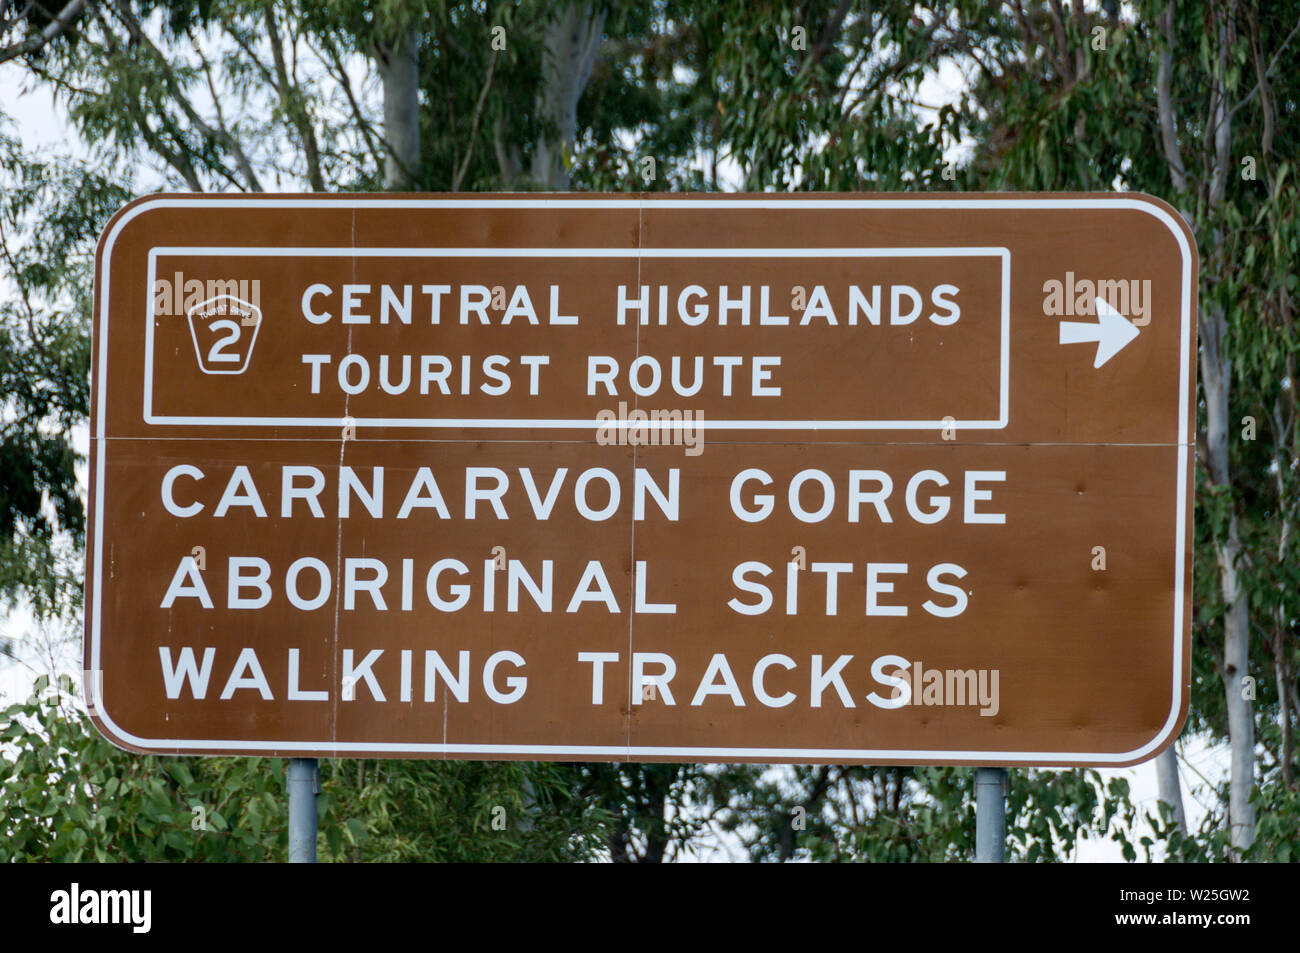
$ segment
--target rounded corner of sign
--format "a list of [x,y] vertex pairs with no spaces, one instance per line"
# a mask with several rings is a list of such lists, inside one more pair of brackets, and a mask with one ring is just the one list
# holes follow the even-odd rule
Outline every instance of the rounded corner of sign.
[[1182,239],[1179,243],[1184,253],[1185,263],[1194,268],[1198,265],[1197,248],[1195,236],[1190,226],[1179,210],[1161,198],[1142,192],[1127,192],[1123,195],[1132,202],[1134,208],[1155,218],[1167,227],[1176,239]]
[[165,749],[149,746],[150,739],[140,738],[119,726],[106,708],[103,695],[103,671],[86,671],[87,682],[85,686],[86,700],[86,712],[92,724],[101,736],[115,747],[128,752],[140,754],[158,754],[167,753]]
[[141,746],[137,740],[127,740],[132,737],[120,731],[111,718],[105,711],[101,699],[96,699],[97,704],[88,709],[88,713],[90,720],[100,735],[118,749],[133,753],[144,754],[157,754],[156,750]]
[[1120,194],[1127,199],[1155,207],[1168,214],[1178,216],[1178,211],[1165,200],[1146,192],[1134,190],[1132,191],[1124,191]]
[[111,255],[112,247],[122,231],[131,223],[154,207],[164,207],[169,201],[173,201],[180,196],[167,193],[156,193],[135,198],[119,208],[110,218],[101,230],[96,249],[96,255],[102,267],[107,265],[107,257]]
[[1173,722],[1161,728],[1154,737],[1134,749],[1120,754],[1107,766],[1114,767],[1130,767],[1152,761],[1173,745],[1180,735],[1185,724],[1188,706],[1186,696],[1182,696],[1179,715]]

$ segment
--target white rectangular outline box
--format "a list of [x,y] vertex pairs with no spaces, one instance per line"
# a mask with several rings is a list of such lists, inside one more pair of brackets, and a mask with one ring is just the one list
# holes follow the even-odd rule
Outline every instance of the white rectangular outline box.
[[359,426],[405,428],[560,429],[642,426],[637,422],[592,419],[355,417],[185,416],[156,414],[153,407],[154,337],[153,291],[159,256],[210,256],[408,258],[430,257],[499,258],[857,258],[923,258],[930,257],[999,258],[1001,297],[999,352],[999,417],[995,420],[963,420],[952,417],[930,420],[794,420],[734,419],[683,421],[658,421],[647,425],[654,429],[757,430],[1003,430],[1009,421],[1010,253],[1006,247],[870,248],[730,248],[726,249],[630,248],[414,248],[350,247],[288,248],[256,246],[156,246],[149,250],[147,273],[150,307],[147,319],[142,418],[146,424],[176,426],[300,426],[338,428],[349,423]]
[[[117,725],[103,704],[103,679],[95,679],[91,701],[101,733],[121,748],[158,754],[193,752],[216,754],[342,757],[443,756],[516,757],[541,756],[564,760],[597,760],[662,756],[693,760],[751,761],[761,759],[793,764],[813,760],[931,764],[997,764],[1037,766],[1121,766],[1145,761],[1171,742],[1182,723],[1179,718],[1189,687],[1183,680],[1184,579],[1190,531],[1188,518],[1190,445],[1186,437],[1194,409],[1194,370],[1189,354],[1194,317],[1191,306],[1196,252],[1169,208],[1137,193],[1098,197],[958,196],[939,198],[795,198],[661,199],[654,206],[672,209],[852,210],[897,209],[1080,210],[1122,208],[1152,216],[1173,235],[1181,256],[1179,327],[1179,374],[1175,517],[1170,708],[1165,722],[1147,742],[1127,751],[1031,750],[879,747],[873,738],[854,748],[702,745],[682,746],[632,744],[602,745],[574,741],[556,744],[450,743],[446,741],[361,742],[332,739],[308,741],[193,738],[148,738],[137,736]],[[124,211],[102,236],[96,260],[98,306],[94,388],[98,410],[91,436],[98,444],[94,464],[94,545],[87,553],[93,585],[87,619],[87,668],[102,671],[105,477],[110,280],[112,248],[125,225],[151,208],[228,207],[338,208],[342,205],[382,209],[424,208],[641,209],[643,199],[573,196],[442,198],[358,198],[207,196],[164,195],[149,198]]]

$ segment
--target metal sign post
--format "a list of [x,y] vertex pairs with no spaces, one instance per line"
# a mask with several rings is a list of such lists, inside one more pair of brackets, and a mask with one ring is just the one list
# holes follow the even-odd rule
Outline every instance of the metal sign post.
[[287,779],[289,806],[289,847],[288,858],[290,863],[315,863],[317,859],[317,833],[318,825],[317,802],[319,771],[317,758],[293,758],[288,760]]
[[1008,774],[1006,768],[994,767],[981,767],[976,769],[976,863],[1005,863],[1006,817],[1005,798]]

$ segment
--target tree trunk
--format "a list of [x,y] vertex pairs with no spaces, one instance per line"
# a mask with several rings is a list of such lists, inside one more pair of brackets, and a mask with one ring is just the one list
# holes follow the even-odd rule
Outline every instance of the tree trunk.
[[[1285,379],[1288,385],[1280,388],[1273,407],[1275,452],[1275,481],[1282,522],[1276,556],[1276,564],[1279,570],[1286,564],[1292,530],[1293,503],[1288,498],[1286,474],[1291,459],[1300,457],[1300,431],[1297,427],[1296,374],[1295,354],[1288,354],[1285,363]],[[1283,780],[1289,789],[1295,786],[1293,763],[1295,747],[1291,715],[1291,676],[1286,659],[1286,640],[1290,628],[1287,618],[1284,582],[1278,582],[1279,600],[1274,618],[1273,657],[1282,740],[1281,761]],[[1283,321],[1288,330],[1292,325],[1290,298],[1283,291],[1282,300]],[[1270,189],[1275,188],[1270,175]],[[1294,438],[1294,447],[1288,442]]]
[[[1237,562],[1241,549],[1237,517],[1231,503],[1226,538],[1215,539],[1215,551],[1225,609],[1223,669],[1221,673],[1225,694],[1231,757],[1229,815],[1232,847],[1243,850],[1253,844],[1255,824],[1250,796],[1254,785],[1254,738],[1253,707],[1244,690],[1244,678],[1249,675],[1249,624],[1247,598],[1240,584]],[[1208,472],[1215,487],[1230,488],[1228,453],[1228,424],[1231,366],[1222,348],[1227,328],[1226,314],[1219,305],[1209,304],[1203,311],[1201,325],[1201,366],[1206,403]]]
[[[1222,681],[1225,693],[1231,761],[1229,803],[1231,845],[1238,851],[1247,849],[1255,839],[1255,820],[1250,798],[1254,784],[1254,739],[1253,706],[1244,689],[1249,670],[1249,622],[1247,598],[1237,572],[1241,546],[1235,504],[1229,495],[1229,516],[1225,534],[1214,541],[1221,591],[1225,606]],[[1223,348],[1227,331],[1227,316],[1220,304],[1206,303],[1200,316],[1200,359],[1206,406],[1205,459],[1211,485],[1231,495],[1231,476],[1228,447],[1231,364]],[[1219,21],[1216,32],[1217,47],[1211,80],[1209,121],[1199,153],[1205,162],[1202,180],[1211,221],[1220,213],[1229,176],[1235,168],[1231,152],[1232,114],[1228,100],[1231,47],[1226,20]],[[1157,75],[1157,99],[1162,145],[1175,189],[1184,193],[1188,183],[1179,147],[1171,86],[1175,42],[1173,2],[1169,3],[1158,21],[1164,37]],[[1225,268],[1225,237],[1219,225],[1205,254],[1207,281]]]
[[1289,675],[1284,660],[1284,641],[1287,628],[1282,624],[1280,608],[1273,642],[1275,679],[1277,684],[1280,727],[1282,736],[1280,759],[1284,784],[1289,788],[1295,788],[1293,764],[1295,746],[1290,715],[1290,699]]
[[[1229,814],[1232,847],[1242,851],[1250,847],[1255,837],[1254,809],[1250,799],[1254,784],[1255,744],[1252,703],[1244,690],[1244,680],[1249,674],[1249,650],[1250,628],[1247,599],[1237,571],[1241,547],[1235,503],[1229,498],[1229,521],[1226,539],[1215,540],[1216,553],[1225,608],[1223,673],[1231,755]],[[1209,461],[1215,484],[1230,491],[1231,483],[1227,440],[1231,365],[1223,346],[1227,333],[1227,318],[1221,306],[1209,305],[1204,315],[1204,332],[1211,333],[1202,352],[1207,411]],[[1210,208],[1217,210],[1224,201],[1228,178],[1235,167],[1231,153],[1232,119],[1228,98],[1231,48],[1227,22],[1220,22],[1217,33],[1218,53],[1212,93],[1214,168],[1209,197]],[[1212,259],[1223,269],[1225,236],[1216,231]]]
[[542,87],[539,93],[538,115],[548,126],[536,141],[530,168],[530,178],[537,187],[558,191],[568,191],[571,179],[565,155],[574,142],[577,131],[576,111],[579,98],[589,79],[600,43],[605,17],[605,11],[593,12],[591,0],[571,3],[558,18],[548,23],[544,35],[545,51],[542,66]]
[[1187,828],[1177,763],[1176,745],[1171,745],[1155,759],[1157,780],[1158,800],[1169,805],[1172,811],[1172,819],[1178,830],[1186,837]]
[[[1159,53],[1157,77],[1157,106],[1162,146],[1174,189],[1181,196],[1187,189],[1187,180],[1177,136],[1177,123],[1171,90],[1173,74],[1173,5],[1171,1],[1157,20],[1165,42]],[[1158,797],[1173,808],[1174,818],[1181,832],[1186,835],[1187,829],[1175,748],[1172,744],[1156,761]],[[1190,227],[1195,227],[1192,217],[1185,211],[1179,211]]]
[[1229,600],[1225,623],[1224,664],[1223,678],[1226,695],[1231,752],[1230,799],[1231,838],[1233,847],[1242,850],[1249,848],[1254,841],[1255,827],[1254,808],[1250,800],[1254,784],[1255,745],[1252,702],[1245,696],[1244,679],[1248,673],[1249,653],[1249,622],[1246,595],[1240,588],[1235,562],[1240,552],[1237,521],[1233,514],[1226,544],[1216,547],[1225,600]]
[[414,188],[420,158],[419,121],[419,99],[418,30],[413,28],[405,31],[395,43],[376,49],[376,58],[383,91],[384,111],[384,133],[386,144],[384,185],[388,190]]

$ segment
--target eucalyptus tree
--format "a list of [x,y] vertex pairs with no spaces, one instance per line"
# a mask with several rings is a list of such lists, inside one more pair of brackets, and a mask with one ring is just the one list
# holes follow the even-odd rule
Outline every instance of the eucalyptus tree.
[[[70,429],[86,415],[88,257],[94,233],[127,193],[141,188],[238,191],[589,189],[1140,189],[1167,198],[1190,218],[1203,254],[1192,730],[1231,739],[1232,781],[1201,831],[1184,832],[1174,811],[1160,831],[1174,857],[1284,856],[1297,822],[1293,721],[1299,716],[1295,543],[1299,435],[1295,401],[1296,190],[1294,185],[1296,0],[1063,5],[1055,0],[807,1],[797,6],[752,0],[450,4],[428,0],[77,0],[64,4],[8,0],[0,17],[0,62],[57,96],[91,154],[36,160],[11,139],[1,143],[7,292],[0,310],[0,371],[9,400],[0,466],[0,587],[65,612],[79,591],[73,558],[82,521]],[[701,767],[668,765],[502,766],[338,762],[326,766],[326,786],[345,840],[328,846],[339,858],[506,857],[541,856],[591,856],[654,861],[683,855],[711,825],[734,832],[754,859],[961,858],[971,855],[970,772],[958,769]],[[1015,772],[1010,795],[1019,857],[1060,858],[1083,836],[1111,837],[1136,858],[1135,812],[1124,786],[1089,772]],[[1162,762],[1162,800],[1181,804],[1172,754]],[[90,746],[110,774],[128,771],[132,756]],[[163,792],[183,805],[185,782],[168,772]],[[192,779],[226,768],[185,758]],[[497,807],[511,819],[506,830],[490,826]]]
[[[4,594],[44,597],[54,610],[80,595],[76,557],[83,521],[71,434],[87,413],[89,257],[97,230],[137,187],[202,191],[554,188],[581,185],[628,189],[644,185],[623,153],[635,130],[662,126],[686,96],[675,74],[676,58],[659,52],[664,6],[523,3],[265,2],[261,0],[87,0],[49,19],[42,3],[7,4],[0,26],[0,57],[56,97],[90,151],[37,165],[12,138],[4,140],[5,275],[19,291],[3,303],[0,366],[13,421],[0,454],[0,518],[6,531],[0,563]],[[586,857],[594,828],[609,818],[605,847],[615,856],[659,859],[664,851],[641,853],[641,829],[658,830],[669,804],[627,793],[628,784],[601,785],[601,766],[338,762],[325,765],[325,791],[346,842],[328,842],[330,854],[356,859]],[[83,717],[37,699],[6,712],[0,727],[21,750],[6,766],[7,794],[30,801],[43,792],[39,778],[72,762],[52,762],[38,751],[43,737],[80,755],[103,786],[55,785],[38,813],[8,812],[3,821],[17,841],[62,856],[95,856],[87,845],[69,853],[49,847],[59,830],[40,819],[107,809],[105,796],[144,797],[121,776],[149,776],[150,812],[172,816],[199,779],[217,771],[236,788],[239,771],[223,760],[141,761],[97,742]],[[691,124],[655,137],[660,185],[687,167],[696,147]],[[578,788],[606,798],[617,810],[574,801]],[[619,37],[612,53],[597,63],[610,29]],[[57,564],[53,554],[61,530],[67,559]],[[71,289],[75,313],[59,297]],[[33,718],[45,731],[24,730]]]
[[[719,91],[720,135],[750,188],[1098,190],[1135,189],[1161,196],[1183,212],[1195,230],[1202,256],[1192,697],[1187,729],[1229,742],[1231,778],[1199,831],[1186,831],[1175,750],[1157,760],[1161,796],[1169,811],[1155,820],[1168,854],[1179,858],[1290,857],[1297,828],[1294,725],[1300,711],[1295,684],[1300,667],[1300,589],[1293,554],[1300,431],[1295,402],[1296,118],[1295,58],[1300,5],[1232,1],[1065,4],[1049,0],[961,0],[926,4],[810,4],[740,21],[733,5],[717,5],[700,20],[729,26],[729,40],[710,62],[710,86]],[[787,855],[792,841],[822,852],[830,831],[881,809],[897,818],[924,809],[926,788],[942,799],[961,783],[959,771],[921,782],[904,771],[869,777],[850,805],[852,771],[798,769],[794,785],[767,791],[768,829],[757,841]],[[775,817],[816,805],[835,823],[792,836]],[[1088,778],[1101,796],[1100,829],[1131,809],[1125,797]],[[936,101],[935,73],[950,76],[951,102]],[[1111,833],[1136,856],[1127,827]]]
[[[1300,4],[1227,0],[1176,3],[1151,0],[1120,14],[1050,3],[1011,3],[999,28],[972,33],[968,54],[973,67],[966,123],[977,144],[962,185],[974,188],[1140,190],[1160,196],[1182,211],[1196,233],[1201,256],[1199,299],[1200,374],[1197,453],[1194,649],[1190,729],[1228,740],[1231,765],[1228,787],[1194,844],[1185,840],[1172,752],[1162,761],[1161,796],[1172,808],[1168,828],[1176,856],[1265,857],[1290,853],[1295,831],[1294,727],[1300,647],[1296,629],[1300,598],[1292,554],[1300,432],[1295,403],[1297,194],[1294,178],[1297,88],[1293,69],[1300,32]],[[1269,816],[1258,825],[1270,834],[1255,850],[1257,806]]]

